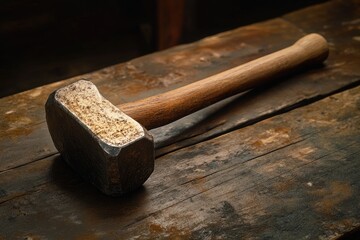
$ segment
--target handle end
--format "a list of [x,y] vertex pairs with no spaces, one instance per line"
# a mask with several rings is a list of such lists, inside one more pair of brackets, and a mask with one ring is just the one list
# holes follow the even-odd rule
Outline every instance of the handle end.
[[313,62],[317,62],[320,63],[326,60],[329,54],[329,46],[327,41],[324,37],[319,34],[315,33],[311,33],[298,40],[294,45],[302,49],[303,52],[311,53],[313,56]]

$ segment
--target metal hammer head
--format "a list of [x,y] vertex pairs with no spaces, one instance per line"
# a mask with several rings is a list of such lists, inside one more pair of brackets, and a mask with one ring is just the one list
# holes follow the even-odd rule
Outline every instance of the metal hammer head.
[[95,85],[88,81],[81,80],[58,90],[52,93],[49,97],[46,104],[46,119],[51,136],[56,147],[68,164],[85,178],[106,194],[111,195],[122,195],[139,187],[146,181],[153,171],[154,167],[154,145],[152,136],[137,122],[122,112],[108,101],[100,94]]

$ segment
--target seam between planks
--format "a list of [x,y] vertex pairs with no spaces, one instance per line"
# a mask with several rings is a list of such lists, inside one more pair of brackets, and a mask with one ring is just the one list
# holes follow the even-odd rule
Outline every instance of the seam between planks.
[[38,161],[40,161],[53,156],[58,154],[60,153],[56,151],[56,152],[51,153],[44,155],[46,156],[42,156],[39,158],[37,158],[28,162],[14,166],[0,171],[0,175],[6,173],[8,171],[9,171],[28,165],[34,163]]

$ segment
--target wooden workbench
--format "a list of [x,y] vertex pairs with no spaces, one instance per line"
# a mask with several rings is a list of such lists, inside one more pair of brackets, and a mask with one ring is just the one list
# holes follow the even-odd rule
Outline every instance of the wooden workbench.
[[[195,42],[150,55],[84,75],[0,99],[0,239],[151,239],[155,238],[184,239],[325,239],[339,237],[360,227],[360,10],[360,1],[338,0],[318,5],[267,21],[243,27]],[[94,82],[106,98],[115,104],[135,100],[181,86],[290,45],[297,39],[309,32],[318,32],[327,38],[330,44],[330,56],[324,65],[312,68],[264,87],[230,98],[169,125],[152,131],[156,140],[156,152],[155,171],[142,188],[127,197],[113,198],[103,195],[76,175],[62,160],[51,141],[44,118],[44,104],[49,94],[57,88],[79,79],[86,79]]]

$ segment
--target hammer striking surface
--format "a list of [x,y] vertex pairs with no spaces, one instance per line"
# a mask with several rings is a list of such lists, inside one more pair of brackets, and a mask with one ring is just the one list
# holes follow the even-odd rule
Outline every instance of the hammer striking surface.
[[153,138],[147,130],[165,125],[221,100],[241,92],[248,90],[265,82],[306,66],[323,62],[328,56],[328,45],[325,39],[317,34],[309,34],[296,42],[292,46],[204,79],[168,92],[137,101],[115,106],[105,99],[91,82],[82,80],[57,90],[50,95],[45,106],[48,127],[55,146],[69,165],[85,179],[89,181],[105,194],[114,196],[126,194],[138,188],[146,181],[153,171],[154,167],[154,143]]

